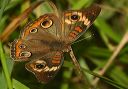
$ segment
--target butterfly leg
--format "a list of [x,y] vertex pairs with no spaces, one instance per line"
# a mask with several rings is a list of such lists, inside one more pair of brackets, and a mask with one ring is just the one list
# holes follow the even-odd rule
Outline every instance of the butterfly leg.
[[77,70],[78,74],[81,74],[81,70],[80,65],[77,60],[75,56],[71,47],[70,45],[69,50],[70,50],[69,53],[73,62],[74,66],[75,64],[75,69]]
[[92,87],[92,86],[88,79],[84,73],[81,69],[80,65],[77,60],[75,56],[71,47],[70,45],[69,48],[70,51],[69,52],[70,55],[74,65],[75,65],[75,69],[76,69],[78,74],[80,77],[80,78],[82,81],[86,86],[86,87],[90,88],[88,87]]

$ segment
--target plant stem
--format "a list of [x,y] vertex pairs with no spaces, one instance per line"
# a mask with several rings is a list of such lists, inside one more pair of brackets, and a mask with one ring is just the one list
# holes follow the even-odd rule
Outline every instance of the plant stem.
[[13,88],[11,80],[8,68],[7,69],[6,58],[3,50],[2,43],[1,41],[0,44],[0,57],[3,69],[5,75],[6,81],[7,79],[7,84],[9,89],[13,89]]
[[[102,75],[100,76],[104,75],[104,74],[111,65],[117,56],[120,52],[121,50],[125,45],[128,41],[128,30],[124,35],[121,41],[114,52],[113,52],[112,56],[108,59],[108,61],[101,71],[99,71],[99,75]],[[95,80],[93,82],[93,86],[96,86],[98,84],[99,80],[99,78],[95,78]]]
[[27,18],[30,13],[38,6],[45,1],[43,0],[38,0],[38,1],[34,3],[22,13],[20,14],[22,15],[20,15],[13,20],[5,29],[3,33],[0,35],[0,39],[2,42],[6,41],[13,31],[19,26],[22,21],[23,23],[23,20]]

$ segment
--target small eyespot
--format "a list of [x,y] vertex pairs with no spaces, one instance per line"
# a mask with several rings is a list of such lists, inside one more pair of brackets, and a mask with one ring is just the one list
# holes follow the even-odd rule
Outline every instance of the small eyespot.
[[20,54],[21,57],[30,57],[31,55],[31,53],[26,51],[22,52]]
[[51,25],[52,27],[53,21],[50,19],[45,19],[41,24],[42,27],[45,28],[49,28]]
[[26,45],[22,44],[20,44],[19,47],[21,49],[25,49],[26,47]]
[[70,17],[71,22],[72,21],[78,21],[80,17],[76,14],[72,15]]
[[30,33],[35,33],[39,30],[36,28],[32,28],[30,31]]
[[42,63],[38,64],[37,65],[36,63],[35,68],[40,69],[45,68],[46,64]]

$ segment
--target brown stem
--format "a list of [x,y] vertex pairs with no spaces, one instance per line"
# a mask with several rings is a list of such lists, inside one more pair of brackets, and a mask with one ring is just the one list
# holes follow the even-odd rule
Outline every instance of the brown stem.
[[3,33],[1,34],[0,39],[1,40],[4,42],[5,41],[6,41],[11,34],[21,23],[25,18],[27,18],[30,13],[38,6],[43,2],[45,1],[41,0],[39,1],[38,1],[34,3],[20,15],[13,20],[5,29]]
[[[99,70],[99,75],[102,75],[100,76],[104,75],[104,74],[114,61],[118,54],[119,54],[121,50],[125,45],[128,41],[128,32],[126,32],[121,41],[114,52],[113,52],[112,56],[108,59],[108,61],[104,67],[100,72]],[[99,80],[99,78],[95,78],[95,80],[93,82],[93,86],[96,86],[98,84]]]

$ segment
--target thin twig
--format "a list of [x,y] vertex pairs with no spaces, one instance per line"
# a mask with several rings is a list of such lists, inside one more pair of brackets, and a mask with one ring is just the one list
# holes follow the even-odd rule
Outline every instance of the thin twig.
[[27,18],[30,13],[38,6],[43,2],[45,1],[41,0],[39,1],[38,1],[34,3],[20,15],[13,20],[5,29],[3,33],[1,34],[0,39],[1,40],[4,42],[5,41],[6,41],[11,34],[20,24],[25,18]]
[[[121,50],[125,45],[128,41],[128,32],[126,32],[123,37],[120,43],[117,47],[115,51],[114,51],[112,55],[108,60],[108,61],[104,67],[100,72],[99,70],[99,75],[102,75],[100,76],[104,75],[104,74],[114,61],[117,56],[120,52]],[[93,80],[93,84],[94,88],[98,83],[99,81],[99,78],[95,78],[94,82]]]

